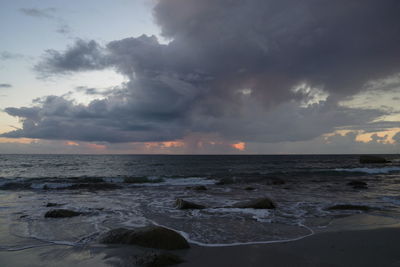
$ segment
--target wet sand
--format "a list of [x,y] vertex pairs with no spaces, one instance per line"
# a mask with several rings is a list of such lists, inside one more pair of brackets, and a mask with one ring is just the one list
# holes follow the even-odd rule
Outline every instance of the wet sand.
[[[265,266],[281,267],[338,266],[358,266],[362,267],[375,266],[400,266],[399,242],[400,238],[400,228],[381,228],[383,229],[348,231],[343,231],[320,233],[298,241],[270,244],[223,247],[201,247],[194,245],[188,250],[172,252],[183,258],[186,262],[178,266],[202,267]],[[133,256],[139,249],[132,246],[118,247],[94,247],[78,248],[59,246],[47,246],[19,251],[0,252],[0,266],[6,267],[11,266],[115,266],[135,266]]]
[[400,266],[400,228],[385,228],[370,230],[329,232],[317,234],[298,241],[271,244],[238,246],[232,247],[192,247],[185,258],[186,262],[180,266],[194,267],[201,266],[215,267],[228,266],[265,266],[280,267],[339,266],[356,266],[365,267],[369,266],[373,267],[382,266]]

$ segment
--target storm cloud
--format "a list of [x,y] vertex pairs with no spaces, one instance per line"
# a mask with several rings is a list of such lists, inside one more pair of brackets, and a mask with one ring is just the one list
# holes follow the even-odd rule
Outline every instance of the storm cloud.
[[339,102],[365,90],[369,90],[372,82],[392,77],[400,73],[400,2],[393,0],[383,1],[367,0],[363,1],[293,0],[274,1],[264,0],[171,0],[158,2],[153,9],[154,18],[166,39],[170,40],[168,44],[161,44],[155,36],[143,36],[112,41],[103,45],[95,41],[78,40],[64,51],[47,50],[42,60],[34,67],[42,77],[111,68],[127,77],[128,81],[112,94],[85,105],[79,105],[62,97],[50,96],[30,108],[6,108],[6,113],[22,118],[23,128],[7,133],[2,136],[113,142],[160,141],[180,139],[191,133],[213,133],[227,139],[256,142],[274,142],[308,140],[342,127],[363,127],[388,113],[382,110],[342,107]]

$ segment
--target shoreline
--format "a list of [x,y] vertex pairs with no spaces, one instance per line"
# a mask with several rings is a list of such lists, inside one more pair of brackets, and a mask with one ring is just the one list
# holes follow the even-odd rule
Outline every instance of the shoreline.
[[386,227],[377,229],[363,230],[337,231],[316,233],[301,240],[277,243],[222,247],[206,247],[193,245],[184,257],[185,262],[181,266],[189,267],[206,266],[252,266],[256,267],[260,266],[275,266],[273,267],[288,266],[304,267],[313,266],[361,266],[400,266],[400,255],[398,252],[400,236],[400,228],[396,227]]
[[[316,233],[300,240],[276,243],[244,245],[238,246],[209,247],[201,246],[191,243],[191,248],[187,250],[170,251],[182,258],[185,262],[176,266],[189,267],[229,267],[259,267],[263,266],[284,267],[294,266],[298,267],[321,266],[334,267],[349,266],[353,267],[400,266],[400,255],[398,251],[400,236],[400,226],[363,230],[342,230]],[[19,251],[0,251],[0,265],[5,267],[12,266],[86,266],[90,267],[101,266],[134,266],[134,255],[146,251],[155,251],[150,249],[145,249],[134,246],[101,246],[94,244],[87,247],[72,247],[56,245],[32,248]]]

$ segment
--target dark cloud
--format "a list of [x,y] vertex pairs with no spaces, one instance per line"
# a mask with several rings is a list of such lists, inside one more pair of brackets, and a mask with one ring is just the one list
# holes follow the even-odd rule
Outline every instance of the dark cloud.
[[[158,2],[154,9],[154,16],[165,38],[171,41],[167,44],[160,44],[155,36],[143,36],[113,41],[103,45],[96,42],[79,40],[64,51],[48,50],[36,69],[43,76],[112,68],[127,77],[129,81],[122,85],[121,89],[101,100],[95,100],[87,106],[79,105],[61,98],[49,97],[35,107],[40,109],[37,121],[23,116],[24,125],[22,129],[5,134],[10,137],[26,137],[118,142],[133,141],[160,141],[181,138],[192,132],[215,133],[229,139],[258,142],[270,142],[308,140],[341,127],[364,127],[381,116],[388,115],[388,111],[369,109],[345,108],[338,102],[365,90],[371,90],[371,82],[384,80],[400,73],[400,4],[397,0],[377,1],[284,0],[280,1],[264,0],[171,0]],[[62,112],[53,113],[61,108]]]
[[63,74],[74,71],[90,70],[103,69],[107,65],[105,56],[103,56],[103,49],[94,41],[86,42],[82,40],[77,40],[73,47],[69,47],[64,53],[51,49],[47,50],[42,62],[35,66],[35,69],[45,76],[52,73],[61,73]]
[[5,83],[0,83],[0,88],[10,88],[13,86],[11,84]]

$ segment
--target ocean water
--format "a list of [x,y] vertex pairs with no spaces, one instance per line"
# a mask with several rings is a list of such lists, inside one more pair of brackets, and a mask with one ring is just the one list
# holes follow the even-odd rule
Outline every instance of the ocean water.
[[[216,156],[128,155],[0,155],[0,250],[20,250],[34,247],[52,245],[84,246],[96,243],[96,238],[102,233],[117,227],[137,227],[152,224],[162,225],[180,232],[192,243],[204,246],[218,246],[278,242],[303,238],[319,231],[328,231],[337,227],[351,228],[374,227],[398,224],[400,220],[400,157],[395,155],[385,155],[392,162],[387,164],[360,164],[358,155],[269,156]],[[231,208],[235,203],[268,196],[278,207],[273,210],[264,210]],[[58,207],[83,212],[83,216],[61,219],[44,218],[44,214],[55,207],[46,207],[47,203],[57,203]],[[202,210],[180,210],[173,207],[177,197],[207,206]],[[330,206],[344,204],[369,206],[369,211],[349,210],[329,210]],[[347,183],[357,180],[367,183],[367,188],[355,188]],[[204,185],[208,190],[194,190],[197,185]]]

